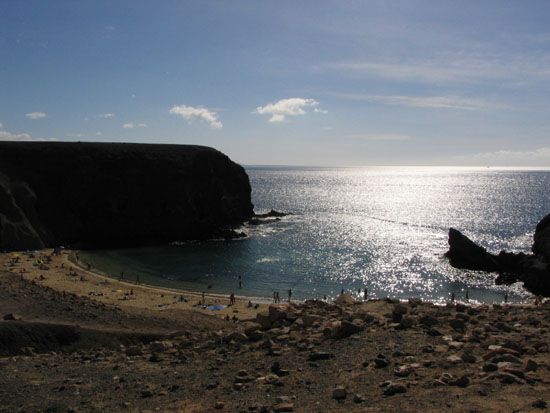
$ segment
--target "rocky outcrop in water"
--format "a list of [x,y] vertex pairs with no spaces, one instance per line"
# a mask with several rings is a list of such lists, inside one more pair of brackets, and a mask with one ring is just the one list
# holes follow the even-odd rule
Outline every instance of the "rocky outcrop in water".
[[249,179],[243,168],[215,149],[201,146],[97,143],[26,142],[0,142],[0,250],[36,249],[61,245],[77,248],[95,248],[121,246],[133,246],[213,237],[226,233],[228,228],[238,225],[253,216],[253,209]]
[[453,227],[449,229],[449,251],[445,254],[449,259],[452,266],[457,268],[498,273],[497,284],[510,284],[516,282],[523,282],[526,289],[537,295],[550,296],[550,213],[540,221],[536,228],[534,236],[534,243],[532,247],[533,254],[515,253],[502,251],[497,255],[487,252],[485,248],[478,245]]

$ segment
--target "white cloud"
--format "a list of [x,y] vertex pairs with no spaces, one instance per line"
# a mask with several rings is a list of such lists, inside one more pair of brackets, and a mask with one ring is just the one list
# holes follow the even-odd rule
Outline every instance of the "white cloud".
[[345,99],[378,102],[389,105],[396,105],[423,108],[447,109],[470,110],[477,111],[481,110],[502,109],[506,108],[506,105],[487,101],[482,99],[472,98],[467,98],[456,96],[412,96],[390,95],[367,95],[348,93],[331,93],[332,96]]
[[221,129],[223,126],[217,117],[217,113],[205,107],[195,107],[184,105],[174,105],[169,111],[170,114],[174,114],[180,116],[186,120],[191,124],[194,120],[207,122],[211,128],[216,129]]
[[407,141],[412,139],[410,135],[396,134],[356,134],[354,135],[350,135],[351,138],[362,140],[373,141]]
[[24,114],[27,118],[35,120],[39,119],[44,118],[48,115],[47,114],[43,112],[31,112],[31,113]]
[[99,117],[102,118],[106,119],[113,118],[116,116],[112,113],[103,113],[105,114],[100,114]]
[[453,158],[463,164],[473,165],[492,166],[550,166],[550,147],[543,147],[537,149],[525,151],[500,150],[492,152],[481,153],[470,155],[458,156]]
[[129,122],[122,125],[122,127],[126,129],[132,129],[137,127],[141,128],[145,128],[148,127],[147,124],[143,123],[138,123],[138,124],[131,122]]
[[0,122],[0,141],[24,141],[43,140],[47,140],[45,139],[36,139],[32,138],[29,134],[25,133],[12,133],[8,131],[3,129],[3,126]]
[[317,113],[324,114],[328,114],[328,110],[321,109],[316,107],[315,109],[314,107],[314,112]]
[[284,122],[288,116],[297,116],[306,114],[305,108],[318,106],[319,102],[313,99],[299,98],[289,98],[280,100],[274,103],[269,103],[266,105],[257,107],[254,113],[271,115],[269,122],[273,123],[280,122]]

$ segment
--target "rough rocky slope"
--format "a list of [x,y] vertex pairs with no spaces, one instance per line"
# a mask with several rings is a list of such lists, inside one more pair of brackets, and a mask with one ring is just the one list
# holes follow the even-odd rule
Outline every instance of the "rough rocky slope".
[[192,239],[201,239],[217,235],[223,229],[240,223],[253,215],[253,207],[250,200],[251,189],[248,177],[243,168],[215,149],[201,146],[97,143],[25,142],[0,142],[0,250],[36,249],[60,245],[79,248],[140,245]]

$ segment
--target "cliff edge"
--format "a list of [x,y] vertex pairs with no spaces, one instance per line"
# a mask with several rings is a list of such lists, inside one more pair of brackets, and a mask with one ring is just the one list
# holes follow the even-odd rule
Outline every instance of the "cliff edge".
[[249,178],[243,168],[215,149],[201,146],[115,143],[21,142],[0,142],[0,250],[14,250],[35,249],[62,245],[77,248],[123,247],[214,237],[226,228],[237,225],[253,216]]

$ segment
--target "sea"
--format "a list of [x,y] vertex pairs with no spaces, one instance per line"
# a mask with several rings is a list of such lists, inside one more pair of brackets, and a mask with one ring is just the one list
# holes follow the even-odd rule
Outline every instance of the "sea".
[[518,283],[510,286],[494,285],[495,274],[454,269],[443,255],[448,250],[448,229],[455,227],[490,251],[530,252],[535,227],[541,218],[550,212],[550,169],[435,167],[379,167],[335,168],[246,166],[252,188],[252,198],[257,214],[274,209],[292,214],[275,221],[259,225],[245,225],[241,228],[248,236],[243,239],[228,241],[218,240],[178,243],[153,247],[81,252],[81,259],[91,264],[97,270],[117,277],[123,271],[126,279],[161,286],[209,293],[230,294],[268,301],[276,290],[286,300],[291,289],[292,299],[330,299],[345,291],[361,299],[367,290],[367,298],[417,298],[443,304],[452,299],[477,303],[525,302],[533,297]]

